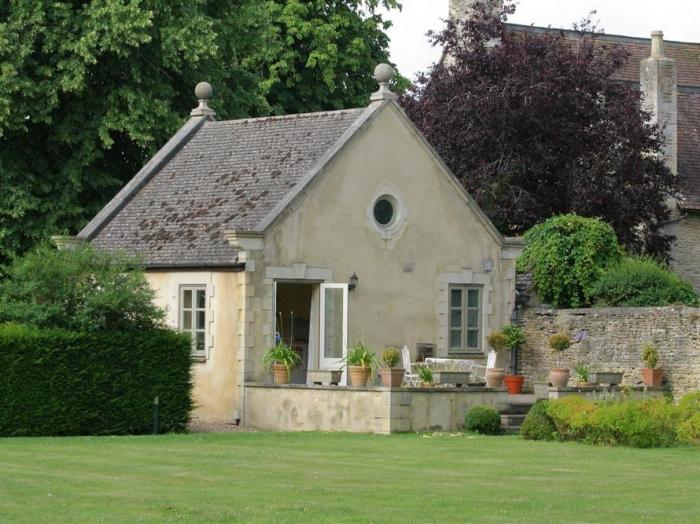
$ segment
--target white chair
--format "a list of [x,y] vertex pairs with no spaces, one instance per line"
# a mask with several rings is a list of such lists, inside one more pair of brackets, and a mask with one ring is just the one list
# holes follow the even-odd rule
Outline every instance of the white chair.
[[475,363],[473,365],[473,369],[475,376],[479,376],[478,371],[483,370],[481,377],[485,380],[486,374],[486,369],[490,368],[494,368],[496,364],[496,357],[497,355],[495,351],[490,351],[487,358],[487,362],[485,366],[480,365]]
[[404,382],[407,386],[412,387],[420,387],[422,381],[421,380],[418,374],[414,372],[414,365],[410,359],[410,352],[407,345],[404,345],[402,349],[402,363],[405,370],[404,375]]

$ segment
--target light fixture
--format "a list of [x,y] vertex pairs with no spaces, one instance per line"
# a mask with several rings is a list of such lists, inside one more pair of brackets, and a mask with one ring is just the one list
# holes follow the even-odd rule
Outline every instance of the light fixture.
[[484,262],[483,266],[484,272],[491,272],[493,269],[494,264],[493,260],[489,256]]
[[354,271],[351,277],[350,277],[348,286],[349,290],[349,291],[353,291],[357,286],[359,279]]

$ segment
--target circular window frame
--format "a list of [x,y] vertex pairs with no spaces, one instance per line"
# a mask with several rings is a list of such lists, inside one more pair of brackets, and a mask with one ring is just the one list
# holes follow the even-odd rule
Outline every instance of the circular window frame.
[[[408,211],[401,195],[393,186],[384,185],[376,191],[366,209],[365,219],[369,227],[384,240],[389,240],[401,233],[408,219]],[[377,205],[381,200],[386,200],[393,206],[393,215],[390,221],[386,224],[382,224],[375,218],[375,209]]]

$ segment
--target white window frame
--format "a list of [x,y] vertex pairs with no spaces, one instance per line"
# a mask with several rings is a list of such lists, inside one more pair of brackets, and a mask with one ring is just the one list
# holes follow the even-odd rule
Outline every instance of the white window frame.
[[[483,286],[468,284],[450,284],[448,287],[448,311],[447,326],[448,330],[447,335],[447,348],[448,354],[468,354],[483,353],[482,339],[483,333],[482,320],[483,322]],[[460,348],[452,348],[451,341],[452,332],[457,330],[452,324],[452,310],[461,310],[460,341]],[[462,291],[462,299],[459,307],[454,307],[451,303],[452,290],[459,289]],[[468,307],[468,299],[469,291],[478,291],[478,307]],[[468,347],[468,331],[477,331],[477,347]],[[469,310],[476,310],[478,315],[476,325],[476,327],[468,327]]]
[[[192,340],[191,353],[194,358],[206,359],[207,355],[208,317],[208,304],[209,298],[207,294],[207,285],[189,285],[179,285],[178,304],[178,329],[183,332],[189,332]],[[187,290],[192,292],[192,308],[184,308],[184,294]],[[184,328],[184,315],[185,311],[191,311],[191,328],[187,329]],[[200,351],[196,349],[196,332],[201,332],[203,336],[203,347]],[[203,291],[205,298],[204,307],[197,307],[197,291]],[[204,328],[197,328],[197,312],[204,312]]]

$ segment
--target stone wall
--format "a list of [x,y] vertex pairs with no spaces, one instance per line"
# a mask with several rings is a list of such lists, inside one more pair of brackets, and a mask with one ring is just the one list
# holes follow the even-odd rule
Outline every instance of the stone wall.
[[647,342],[653,342],[659,348],[660,364],[665,370],[665,374],[675,396],[700,389],[700,308],[673,307],[568,309],[560,310],[537,308],[526,308],[520,316],[528,342],[519,355],[519,371],[526,376],[526,383],[530,385],[545,378],[550,368],[555,367],[556,357],[548,346],[549,335],[561,332],[574,336],[578,331],[586,331],[586,339],[575,344],[561,356],[561,364],[572,368],[579,362],[586,364],[592,369],[608,369],[624,371],[623,384],[636,385],[641,383],[641,346]]
[[687,279],[692,283],[696,290],[700,291],[700,214],[688,214],[687,216],[671,224],[664,229],[665,233],[671,234],[678,237],[672,249],[672,268],[683,277]]

